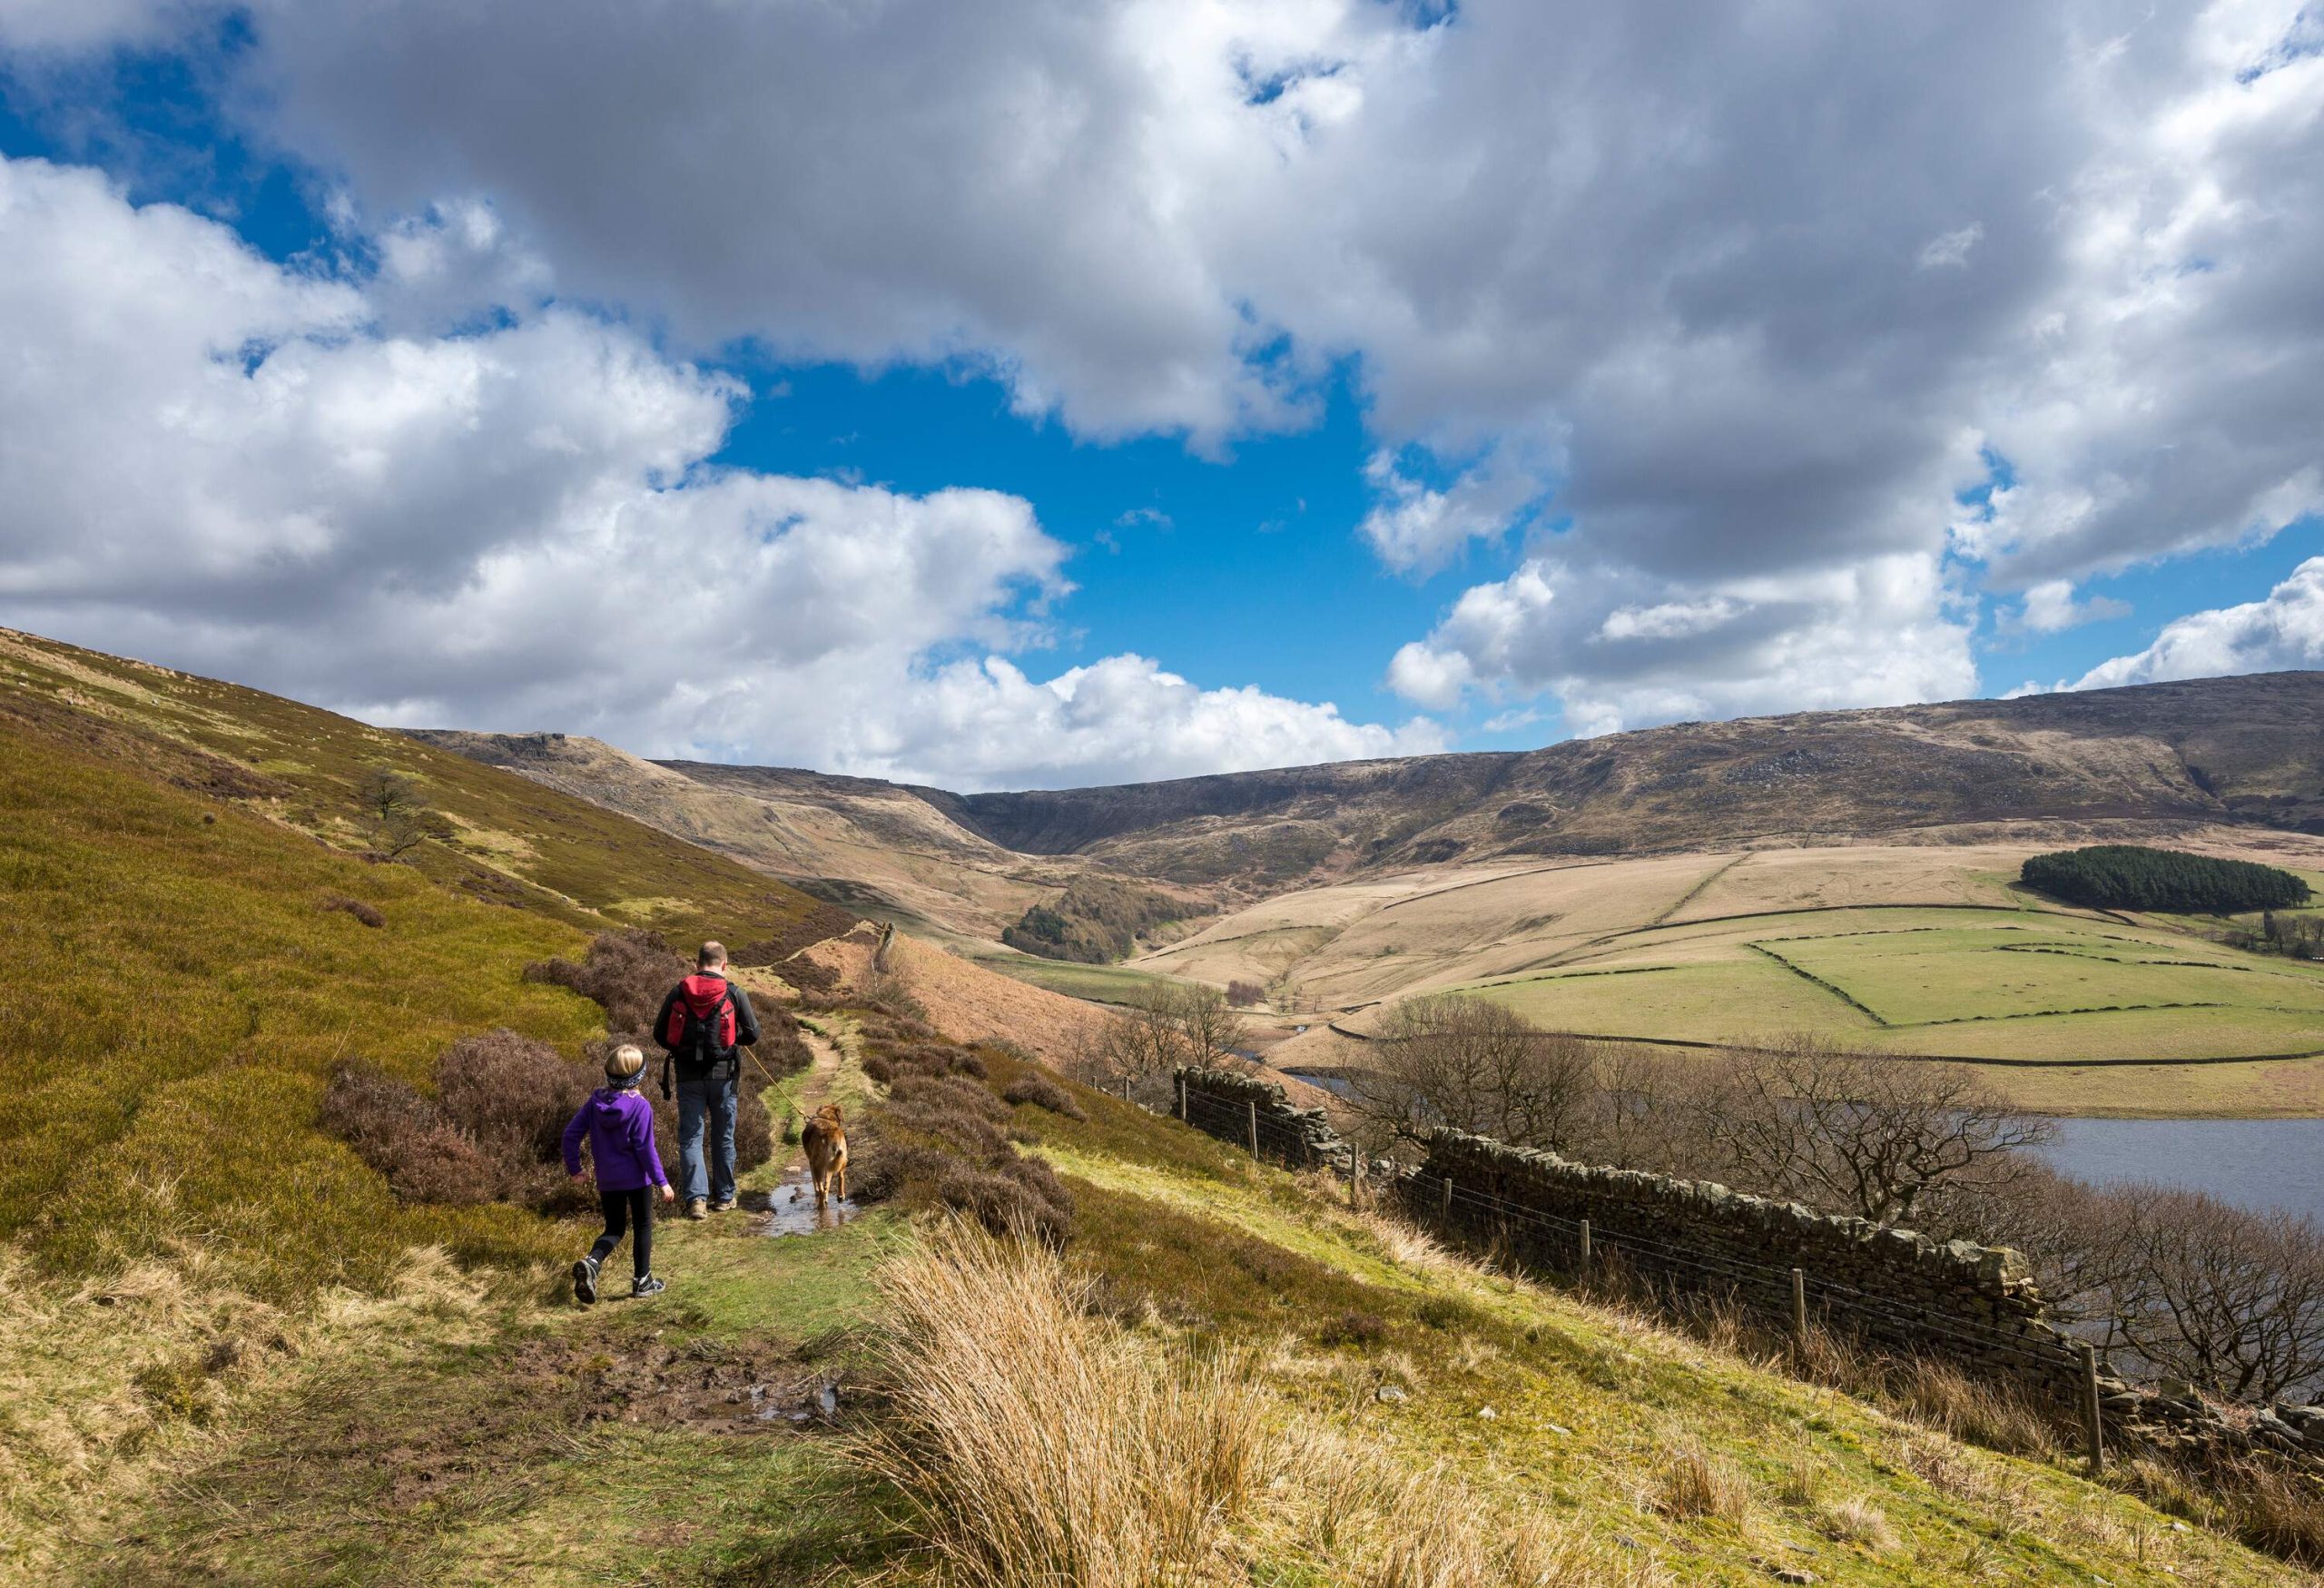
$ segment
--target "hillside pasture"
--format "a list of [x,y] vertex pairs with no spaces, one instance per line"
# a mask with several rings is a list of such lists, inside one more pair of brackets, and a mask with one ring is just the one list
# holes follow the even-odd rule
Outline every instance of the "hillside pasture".
[[[1368,1032],[1396,999],[1435,990],[1479,991],[1550,1029],[1680,1043],[1753,1042],[1809,1031],[1869,1050],[2074,1066],[2071,1071],[2011,1073],[2014,1093],[2066,1111],[2229,1112],[2300,1112],[2324,1104],[2324,1083],[2285,1066],[2280,1056],[2324,1053],[2324,967],[2236,950],[2212,940],[2227,922],[2077,910],[2041,899],[2014,883],[2028,845],[1844,847],[1584,860],[1512,869],[1440,870],[1294,895],[1232,914],[1139,965],[1221,985],[1232,975],[1287,974],[1351,1031]],[[2313,868],[2320,844],[2270,834],[2269,861]],[[1285,1044],[1282,1063],[1321,1062],[1322,1035]],[[2095,1084],[2106,1060],[2172,1067]],[[2272,1064],[2228,1064],[2191,1077],[2180,1061],[2267,1058]],[[2221,832],[2206,847],[2232,854],[2235,834]]]
[[1805,912],[1640,930],[1541,973],[1478,981],[1470,986],[1551,1029],[1693,1042],[1756,1041],[1810,1031],[1866,1050],[2006,1060],[2178,1060],[2324,1051],[2324,969],[2236,952],[2172,930],[2047,912],[1859,909]]

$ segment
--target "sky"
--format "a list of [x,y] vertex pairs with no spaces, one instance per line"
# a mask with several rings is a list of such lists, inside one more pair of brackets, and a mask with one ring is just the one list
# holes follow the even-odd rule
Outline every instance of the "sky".
[[0,0],[0,623],[281,692],[387,725],[592,734],[639,753],[796,765],[972,789],[1088,784],[1444,749],[1516,748],[1657,724],[2324,665],[2324,7],[2289,0],[1971,0],[1912,9],[1867,0]]

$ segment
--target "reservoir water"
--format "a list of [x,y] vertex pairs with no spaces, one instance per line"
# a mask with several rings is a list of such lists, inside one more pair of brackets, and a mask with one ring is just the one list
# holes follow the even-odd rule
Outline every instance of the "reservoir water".
[[[2134,1181],[2162,1183],[2202,1191],[2231,1205],[2255,1211],[2283,1209],[2324,1220],[2324,1119],[2228,1119],[2063,1118],[2043,1156],[2060,1172],[2098,1185]],[[1344,1097],[1351,1084],[1339,1075],[1292,1070],[1295,1077]]]
[[2169,1184],[2205,1192],[2232,1205],[2256,1211],[2284,1209],[2324,1219],[2324,1119],[2059,1119],[2059,1132],[2043,1155],[2060,1172],[2097,1184],[2143,1181]]

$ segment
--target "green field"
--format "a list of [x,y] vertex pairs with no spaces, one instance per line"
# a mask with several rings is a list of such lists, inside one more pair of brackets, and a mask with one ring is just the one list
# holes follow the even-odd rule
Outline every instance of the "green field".
[[1833,909],[1641,929],[1600,942],[1537,973],[1479,982],[1475,988],[1551,1029],[1699,1042],[1753,1041],[1813,1031],[1867,1050],[1999,1059],[2168,1060],[2324,1052],[2324,968],[2230,950],[2170,924],[2130,925],[2098,916],[2042,910]]

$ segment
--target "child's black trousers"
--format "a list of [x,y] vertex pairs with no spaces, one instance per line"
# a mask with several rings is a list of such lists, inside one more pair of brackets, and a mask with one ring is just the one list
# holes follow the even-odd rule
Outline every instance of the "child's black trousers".
[[591,1258],[602,1265],[634,1225],[633,1254],[635,1277],[642,1279],[651,1274],[652,1218],[653,1188],[648,1187],[629,1190],[600,1190],[600,1204],[606,1227],[591,1249]]

